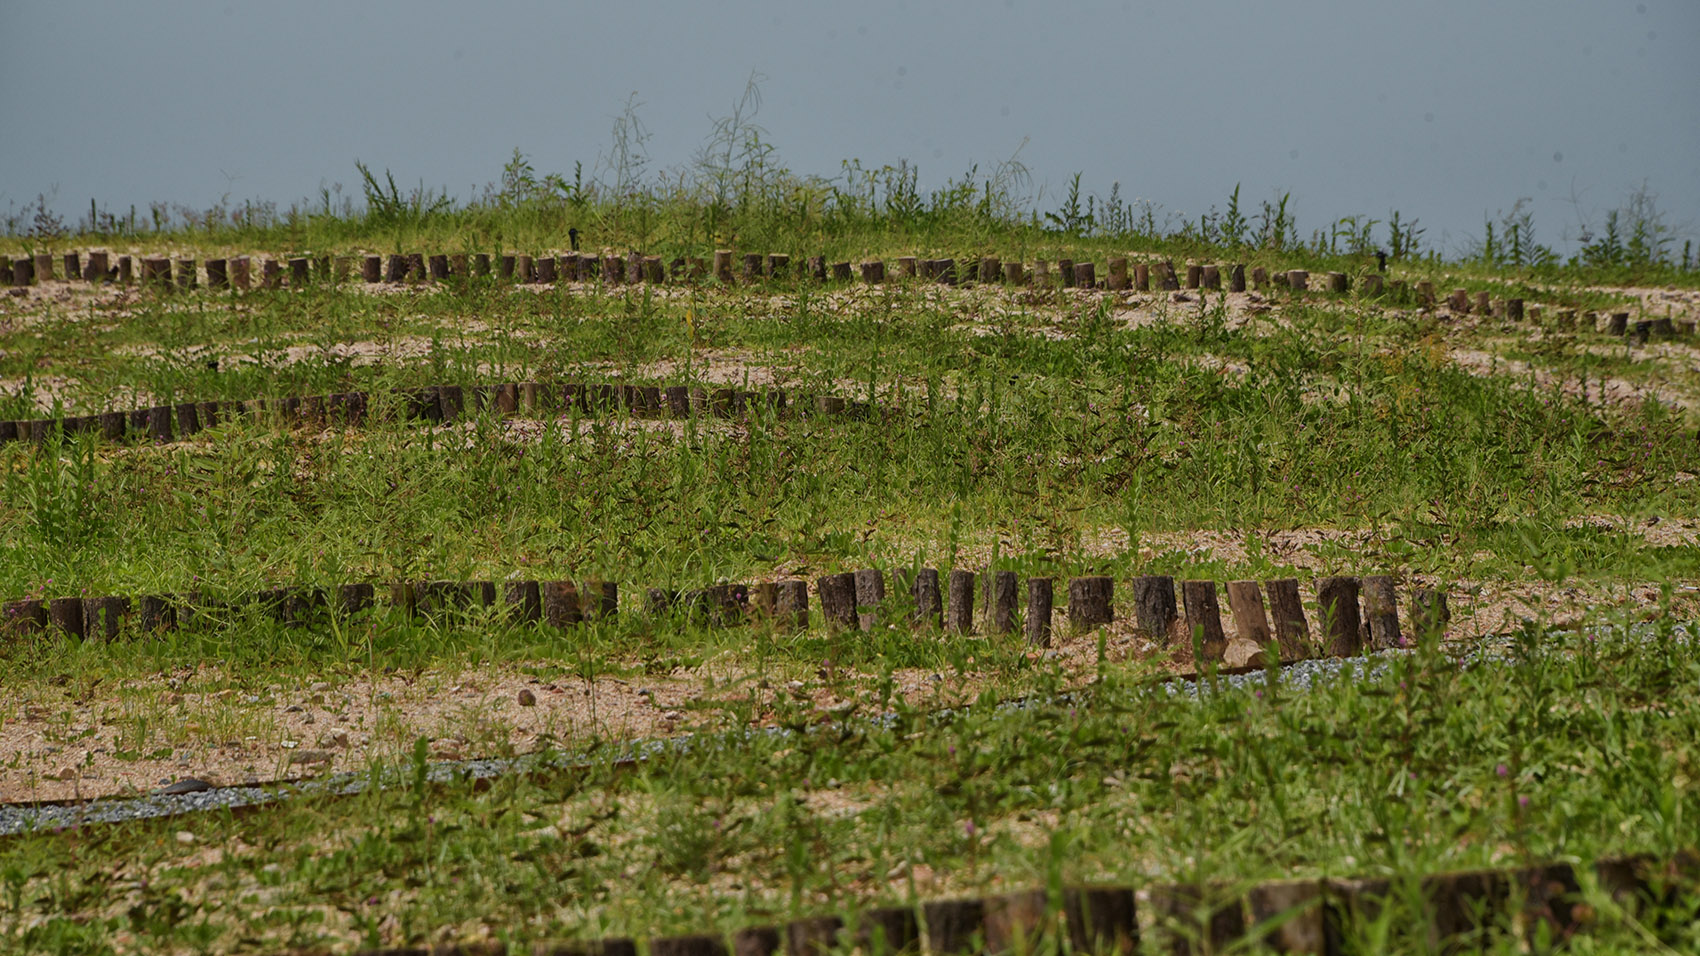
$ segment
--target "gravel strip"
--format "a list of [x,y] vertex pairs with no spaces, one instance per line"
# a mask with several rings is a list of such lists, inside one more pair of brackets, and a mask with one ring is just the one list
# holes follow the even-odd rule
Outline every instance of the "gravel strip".
[[[0,836],[86,825],[182,815],[212,810],[263,806],[299,796],[349,795],[364,792],[376,782],[382,785],[404,785],[409,775],[405,770],[390,770],[375,776],[369,772],[344,772],[296,784],[224,787],[188,793],[94,800],[78,804],[33,806],[0,806]],[[1321,681],[1339,677],[1356,680],[1377,677],[1411,650],[1378,651],[1359,658],[1322,658],[1284,664],[1279,675],[1282,689],[1306,691]],[[593,758],[583,754],[561,755],[538,754],[506,759],[477,759],[431,763],[426,771],[429,782],[444,783],[459,779],[486,779],[512,773],[556,770],[589,765]],[[668,750],[692,747],[697,734],[625,743],[613,756],[614,761],[643,760]],[[1514,662],[1514,638],[1487,641],[1457,660],[1461,667]],[[1264,671],[1219,676],[1218,684],[1234,688],[1261,688],[1269,679]],[[1176,679],[1155,686],[1171,694],[1198,695],[1200,681]],[[782,728],[753,728],[712,736],[717,742],[742,733],[746,739],[758,735],[790,736],[793,732]],[[1654,625],[1640,625],[1631,632],[1646,640],[1657,634]],[[998,706],[1009,708],[1032,707],[1032,701],[1013,701]],[[1689,639],[1688,626],[1679,626],[1674,633],[1681,640]],[[1600,636],[1610,636],[1612,627],[1594,629]],[[872,719],[881,723],[895,719],[893,714]],[[611,758],[605,752],[594,759],[603,763]]]

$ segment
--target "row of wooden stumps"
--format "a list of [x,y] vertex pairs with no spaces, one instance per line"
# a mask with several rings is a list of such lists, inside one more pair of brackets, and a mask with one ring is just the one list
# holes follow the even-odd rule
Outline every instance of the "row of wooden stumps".
[[[725,284],[780,279],[791,274],[791,256],[779,253],[735,255],[732,250],[717,250],[711,259],[678,256],[670,261],[636,252],[626,255],[426,254],[262,258],[257,282],[263,289],[304,288],[317,283],[341,284],[358,275],[366,283],[442,281],[466,276],[493,276],[516,283],[599,282],[608,284],[701,280],[710,276]],[[1102,277],[1094,261],[1038,260],[1030,272],[1023,263],[989,256],[974,260],[897,257],[889,271],[884,260],[829,262],[824,256],[811,256],[805,261],[802,276],[819,281],[882,283],[890,277],[923,280],[949,285],[972,283],[1137,291],[1195,289],[1222,290],[1238,292],[1248,288],[1245,265],[1188,264],[1181,271],[1171,262],[1133,262],[1126,256],[1108,257]],[[146,286],[162,289],[199,289],[203,264],[192,258],[112,256],[102,251],[63,253],[63,278],[128,284],[138,278]],[[214,290],[250,290],[256,281],[250,256],[205,259],[205,287]],[[19,286],[55,278],[53,255],[41,253],[0,263],[0,279]],[[1260,266],[1249,271],[1255,289],[1281,286],[1300,293],[1308,288],[1308,273],[1299,269],[1271,274]],[[1342,294],[1351,288],[1347,274],[1333,271],[1326,276],[1326,290]],[[1379,291],[1379,275],[1372,284]]]
[[[399,416],[435,423],[453,422],[476,410],[501,416],[552,415],[576,410],[586,415],[630,414],[635,417],[714,417],[743,420],[764,409],[773,416],[870,418],[881,412],[871,403],[776,388],[749,390],[687,386],[648,386],[605,383],[553,383],[523,382],[492,385],[437,385],[391,389]],[[92,434],[109,441],[135,440],[162,443],[185,439],[225,421],[241,420],[292,426],[357,425],[367,420],[373,401],[369,392],[357,391],[265,400],[187,402],[55,419],[0,420],[0,444],[12,441],[46,442],[56,435]]]
[[[832,629],[869,631],[896,624],[962,633],[1023,634],[1030,645],[1047,648],[1052,642],[1055,580],[1046,576],[1027,579],[1025,609],[1018,600],[1023,589],[1016,572],[954,569],[942,578],[937,568],[903,569],[891,575],[871,568],[820,576],[814,587],[824,625]],[[1314,643],[1297,579],[1227,582],[1226,593],[1236,627],[1235,639],[1262,649],[1278,643],[1282,660],[1354,655],[1363,651],[1403,647],[1408,643],[1399,621],[1397,580],[1389,574],[1362,577],[1334,576],[1318,579],[1314,588],[1322,638]],[[1196,654],[1200,660],[1222,661],[1230,641],[1224,630],[1216,582],[1154,575],[1133,578],[1132,597],[1137,631],[1162,646]],[[682,608],[706,624],[731,625],[757,618],[787,629],[807,628],[810,618],[808,582],[793,580],[682,591],[649,589],[646,603],[653,614]],[[1115,580],[1104,575],[1069,579],[1066,610],[1070,627],[1077,633],[1115,622]],[[1450,615],[1444,590],[1415,589],[1406,616],[1418,636],[1443,630]],[[977,594],[985,597],[977,614]]]
[[[1236,952],[1273,952],[1321,956],[1374,950],[1376,924],[1414,928],[1428,951],[1459,952],[1518,947],[1539,938],[1562,941],[1590,932],[1599,922],[1581,887],[1587,882],[1654,939],[1679,935],[1694,903],[1684,891],[1700,879],[1700,854],[1685,849],[1672,854],[1600,858],[1589,864],[1541,863],[1398,877],[1284,879],[1251,884],[1161,883],[1146,885],[1067,885],[1059,889],[1029,888],[980,897],[960,897],[863,908],[859,913],[802,916],[785,922],[639,940],[627,937],[533,943],[530,956],[777,956],[821,956],[833,952],[908,953],[954,956],[1062,952],[1125,956],[1148,951],[1183,956]],[[468,956],[518,956],[521,950],[499,941],[477,941],[431,950]],[[425,953],[421,948],[383,953]]]
[[[867,632],[893,624],[959,633],[1023,634],[1034,647],[1051,646],[1055,579],[1037,576],[1026,580],[1024,608],[1019,600],[1022,584],[1015,572],[952,570],[942,578],[936,569],[922,567],[890,576],[875,568],[821,576],[813,585],[823,625],[831,630]],[[1261,649],[1278,643],[1283,661],[1404,646],[1392,576],[1323,577],[1316,582],[1316,606],[1321,617],[1321,643],[1313,643],[1297,579],[1228,582],[1227,595],[1236,624],[1236,638]],[[240,597],[155,595],[15,600],[0,608],[0,628],[28,634],[52,627],[75,637],[116,637],[134,619],[144,633],[200,617],[212,620],[251,606],[285,624],[304,625],[328,613],[353,614],[373,606],[373,585],[361,583],[331,588],[271,588]],[[433,582],[391,585],[389,605],[409,613],[451,614],[497,608],[517,623],[544,621],[557,627],[618,612],[618,587],[612,582]],[[1222,661],[1227,645],[1215,581],[1175,579],[1154,574],[1131,581],[1137,630],[1163,646],[1196,651],[1201,660]],[[684,613],[702,623],[723,626],[765,621],[782,630],[804,629],[810,625],[809,582],[786,580],[745,585],[723,584],[697,590],[646,589],[646,607],[652,615]],[[1114,580],[1101,575],[1070,579],[1065,612],[1076,634],[1116,621]],[[1448,615],[1444,591],[1414,590],[1408,617],[1419,635],[1444,628]],[[986,595],[981,614],[976,613],[977,593]]]
[[[75,638],[112,640],[129,633],[155,634],[190,627],[213,627],[254,612],[288,626],[301,627],[326,623],[331,616],[347,617],[376,609],[379,592],[370,582],[329,587],[273,587],[241,595],[163,594],[14,600],[0,606],[0,633],[21,636],[53,630]],[[618,585],[609,581],[524,581],[422,581],[391,584],[387,590],[389,608],[408,617],[441,621],[469,621],[490,613],[511,624],[539,622],[562,629],[589,620],[613,617],[618,611]]]

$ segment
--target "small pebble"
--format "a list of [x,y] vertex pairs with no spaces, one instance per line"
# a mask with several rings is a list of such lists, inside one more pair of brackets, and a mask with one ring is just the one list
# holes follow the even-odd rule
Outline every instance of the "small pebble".
[[521,689],[518,694],[518,702],[521,707],[534,707],[536,704],[536,698],[534,693],[529,689]]

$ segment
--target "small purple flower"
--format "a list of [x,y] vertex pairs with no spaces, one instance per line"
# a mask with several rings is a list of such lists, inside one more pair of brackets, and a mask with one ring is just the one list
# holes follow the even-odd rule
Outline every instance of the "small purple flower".
[[1501,778],[1507,778],[1509,774],[1509,769],[1504,763],[1496,765],[1495,773]]

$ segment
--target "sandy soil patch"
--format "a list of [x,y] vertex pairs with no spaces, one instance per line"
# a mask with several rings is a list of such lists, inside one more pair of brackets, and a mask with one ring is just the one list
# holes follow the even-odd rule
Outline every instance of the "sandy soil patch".
[[1446,353],[1449,359],[1473,375],[1484,376],[1502,376],[1538,389],[1558,389],[1570,396],[1583,398],[1590,403],[1621,405],[1639,404],[1652,400],[1688,411],[1700,403],[1694,396],[1668,385],[1646,385],[1615,377],[1592,377],[1582,381],[1561,376],[1522,360],[1503,358],[1481,350],[1454,348]]

